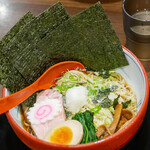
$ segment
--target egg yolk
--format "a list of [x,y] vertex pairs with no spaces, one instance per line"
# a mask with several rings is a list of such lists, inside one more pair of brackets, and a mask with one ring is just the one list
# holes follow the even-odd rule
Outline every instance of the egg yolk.
[[68,127],[66,126],[62,126],[64,127],[60,127],[54,130],[52,134],[49,139],[49,141],[53,143],[62,144],[69,145],[72,140],[73,136],[72,130]]

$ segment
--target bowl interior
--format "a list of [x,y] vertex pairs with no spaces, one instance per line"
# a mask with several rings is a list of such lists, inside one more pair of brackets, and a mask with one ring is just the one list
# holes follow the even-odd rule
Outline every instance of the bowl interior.
[[[139,111],[143,103],[145,96],[146,92],[146,82],[144,74],[140,65],[136,58],[130,52],[124,48],[123,49],[123,50],[127,59],[129,63],[129,65],[115,70],[117,72],[121,74],[127,82],[127,83],[131,85],[136,93],[137,97],[137,111]],[[17,106],[13,108],[9,111],[10,113],[10,114],[17,124],[22,128],[23,128],[21,123],[21,119],[20,110],[19,106]],[[5,96],[8,96],[9,94],[9,93],[6,88],[5,92]]]

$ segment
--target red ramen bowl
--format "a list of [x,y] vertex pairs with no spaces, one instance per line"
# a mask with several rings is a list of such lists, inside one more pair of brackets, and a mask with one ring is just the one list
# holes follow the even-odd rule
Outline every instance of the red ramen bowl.
[[[126,57],[129,63],[129,65],[115,70],[117,72],[121,74],[125,79],[133,88],[136,93],[137,97],[137,114],[127,126],[118,132],[104,139],[98,141],[85,144],[71,145],[62,145],[50,143],[44,141],[33,136],[23,129],[21,122],[21,118],[20,111],[18,111],[18,105],[7,112],[6,113],[7,117],[11,126],[16,134],[24,144],[25,144],[30,148],[36,150],[49,150],[47,149],[54,150],[73,150],[71,149],[78,150],[93,150],[97,149],[106,150],[110,150],[119,149],[129,142],[134,135],[135,135],[141,124],[143,120],[146,113],[148,103],[149,95],[149,83],[147,75],[145,70],[143,66],[136,56],[126,48],[124,47],[123,46],[123,50]],[[6,88],[3,88],[3,97],[9,95],[9,94]]]

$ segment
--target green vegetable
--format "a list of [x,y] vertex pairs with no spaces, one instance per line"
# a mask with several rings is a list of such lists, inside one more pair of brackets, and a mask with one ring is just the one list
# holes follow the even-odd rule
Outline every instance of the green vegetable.
[[114,121],[111,119],[113,118],[107,117],[104,119],[104,123],[106,126],[110,126],[110,122]]
[[93,85],[95,84],[93,83],[89,80],[87,78],[87,82]]
[[113,115],[115,111],[113,106],[112,106],[110,107],[109,108],[110,111]]
[[87,86],[88,94],[88,96],[95,95],[97,93],[97,89],[92,89],[91,87]]
[[[80,76],[70,74],[69,72],[68,72],[67,71],[65,75],[64,73],[63,79],[65,80],[60,84],[62,85],[57,86],[59,85],[57,85],[53,87],[52,88],[58,91],[64,95],[65,95],[67,90],[73,87],[83,85],[83,83],[79,81],[81,81],[81,80]],[[67,78],[66,75],[66,74],[67,74]],[[68,74],[69,73],[69,77]]]
[[125,102],[122,102],[123,108],[127,108],[128,106],[131,102],[131,100],[129,100]]
[[101,111],[101,106],[96,105],[95,107],[90,109],[90,111],[94,113],[95,114],[99,113],[100,109]]
[[60,86],[51,87],[54,89],[58,91],[64,95],[66,94],[67,90],[73,87],[77,86],[82,85],[82,83],[74,82],[69,81],[71,82],[67,83],[69,82],[62,82]]
[[81,80],[80,77],[80,76],[70,74],[69,79],[72,81],[76,81],[74,82],[79,81]]
[[75,114],[76,115],[72,117],[72,119],[77,120],[83,125],[83,132],[84,130],[83,138],[81,142],[82,143],[87,143],[97,141],[98,139],[95,133],[96,131],[96,130],[93,123],[93,114],[91,112],[87,111],[83,113],[79,113]]

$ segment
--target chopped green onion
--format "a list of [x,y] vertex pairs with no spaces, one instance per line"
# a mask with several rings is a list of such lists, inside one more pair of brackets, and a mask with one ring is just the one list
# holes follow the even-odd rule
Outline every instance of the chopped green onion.
[[100,109],[101,111],[101,106],[97,106],[99,105],[95,106],[94,108],[90,108],[90,111],[94,113],[95,114],[99,113]]
[[52,88],[56,86],[56,84],[52,84],[49,88]]
[[115,111],[113,107],[111,107],[113,106],[109,107],[110,112],[111,112],[113,115]]
[[97,93],[97,89],[94,89],[94,91],[91,87],[87,86],[87,90],[89,91],[88,94],[89,96],[94,95]]
[[95,84],[87,79],[87,82],[93,85],[95,85]]
[[103,78],[101,77],[96,77],[98,78],[94,78],[93,81],[95,81],[99,83],[100,84],[102,84],[101,80],[103,80]]
[[71,76],[70,74],[69,79],[73,81],[78,81],[79,80],[78,76],[72,75]]

